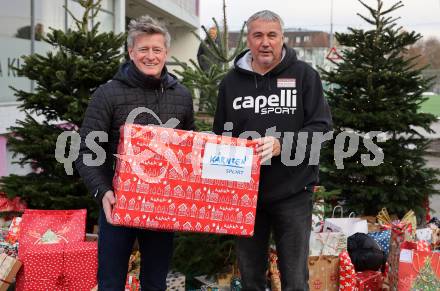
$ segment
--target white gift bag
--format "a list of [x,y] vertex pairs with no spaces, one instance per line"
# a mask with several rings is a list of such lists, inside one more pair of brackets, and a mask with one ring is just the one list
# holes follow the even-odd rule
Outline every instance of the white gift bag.
[[347,238],[345,234],[340,232],[328,232],[318,233],[312,232],[310,237],[309,254],[311,256],[318,256],[322,255],[331,256],[338,256],[343,250],[347,248]]
[[[332,218],[325,219],[323,231],[326,232],[342,232],[348,237],[358,232],[361,233],[368,233],[368,225],[366,220],[359,218],[354,217],[354,212],[351,213],[348,218],[343,218],[343,211],[342,206],[336,206],[333,211]],[[341,218],[334,218],[335,210],[339,208],[341,209]]]

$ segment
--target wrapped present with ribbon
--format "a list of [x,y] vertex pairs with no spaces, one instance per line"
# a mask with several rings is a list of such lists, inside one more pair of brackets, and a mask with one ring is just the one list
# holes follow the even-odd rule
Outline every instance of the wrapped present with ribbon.
[[22,219],[21,217],[14,217],[9,228],[9,229],[8,233],[6,237],[6,241],[12,244],[16,243],[18,240],[18,238],[20,230],[20,226]]
[[339,291],[339,256],[326,256],[322,255],[318,256],[309,257],[308,261],[309,275],[309,289],[312,291]]
[[405,240],[409,241],[414,240],[416,235],[417,223],[415,213],[411,210],[406,213],[402,219],[398,220],[392,220],[386,208],[382,208],[382,209],[377,216],[377,220],[383,229],[389,229],[399,234],[405,235]]
[[316,233],[312,232],[310,236],[309,256],[316,256],[323,255],[334,256],[338,256],[343,250],[347,248],[347,237],[344,233],[340,232],[330,232]]
[[62,243],[30,246],[24,254],[22,259],[23,267],[17,277],[16,290],[62,290],[66,291],[91,290],[97,283],[97,242],[77,242],[75,243]]
[[20,225],[19,240],[20,245],[19,252],[19,258],[21,259],[29,246],[38,245],[77,242],[83,242],[85,238],[86,212],[86,209],[70,210],[42,210],[26,209],[22,217],[22,220]]
[[22,264],[20,261],[12,257],[5,254],[6,253],[1,253],[0,256],[0,291],[5,291],[9,288],[10,284],[12,284],[15,277],[20,268],[21,268]]
[[281,283],[280,272],[278,268],[278,258],[277,253],[274,247],[269,248],[269,268],[268,273],[270,281],[271,286],[271,290],[276,291],[281,291]]
[[140,289],[140,285],[139,281],[135,275],[129,274],[128,273],[125,287],[125,291],[139,291]]
[[389,252],[391,236],[391,230],[383,230],[385,231],[381,231],[369,233],[367,234],[374,239],[380,246],[385,253],[386,256],[388,256]]
[[11,243],[6,240],[7,239],[9,230],[4,228],[1,228],[0,231],[0,253],[5,253],[5,254],[14,258],[16,258],[18,255],[18,249],[19,245],[18,242]]
[[356,276],[356,291],[368,291],[373,290],[378,291],[382,290],[383,282],[384,281],[383,274],[379,271],[364,271],[362,272],[357,272],[355,276]]
[[391,290],[397,290],[399,267],[399,261],[401,246],[401,244],[408,241],[412,241],[415,239],[416,231],[416,226],[417,224],[415,214],[412,210],[408,211],[401,220],[392,220],[386,209],[387,208],[383,208],[377,216],[378,221],[384,229],[391,229],[390,249],[387,261],[389,265],[389,270],[388,277],[389,285]]
[[260,157],[256,153],[256,141],[154,126],[144,126],[132,124],[126,124],[120,128],[120,137],[113,185],[116,201],[112,214],[114,224],[132,227],[170,231],[199,232],[245,236],[253,236],[258,193],[260,166]]

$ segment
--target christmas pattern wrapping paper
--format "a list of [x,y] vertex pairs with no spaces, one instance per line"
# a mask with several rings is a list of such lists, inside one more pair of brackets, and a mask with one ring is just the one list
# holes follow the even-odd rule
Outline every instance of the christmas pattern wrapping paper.
[[139,281],[135,275],[128,274],[127,277],[125,288],[125,291],[139,291],[140,289],[140,285]]
[[118,225],[154,229],[227,234],[248,236],[252,236],[258,195],[260,161],[255,152],[256,143],[254,141],[152,126],[144,126],[127,124],[121,127],[116,167],[113,186],[117,201],[112,214],[113,222]]
[[7,233],[6,241],[11,244],[17,243],[18,239],[20,229],[20,226],[22,219],[21,217],[14,217],[9,228],[8,235]]
[[85,240],[86,209],[72,210],[38,210],[26,209],[22,217],[21,227],[19,235],[19,241],[20,245],[18,257],[21,259],[29,246],[38,245],[62,243],[80,242]]
[[309,256],[317,256],[322,255],[337,256],[345,249],[347,248],[347,238],[345,234],[341,232],[330,232],[316,233],[312,232],[310,238]]
[[6,291],[12,283],[15,276],[22,264],[20,261],[1,252],[0,257],[0,291]]
[[97,242],[77,242],[75,243],[63,243],[47,245],[38,245],[29,247],[23,258],[23,267],[17,278],[16,290],[35,290],[68,291],[90,291],[97,283]]
[[356,291],[356,274],[354,266],[352,263],[351,259],[347,251],[344,251],[339,254],[339,290],[344,291]]
[[428,291],[436,291],[440,290],[440,253],[425,251],[420,251],[413,246],[402,246],[400,254],[399,262],[398,285],[398,290],[401,291],[419,290]]
[[386,231],[382,231],[369,233],[367,234],[374,239],[380,246],[385,253],[386,256],[388,256],[390,244],[391,234],[391,230],[384,230]]
[[339,260],[338,256],[318,256],[314,257],[308,257],[309,279],[309,289],[312,291],[339,291]]
[[179,272],[174,271],[170,271],[168,274],[166,279],[167,291],[185,291],[185,285],[186,279],[185,275]]
[[356,291],[380,291],[382,290],[383,280],[383,276],[381,272],[379,271],[364,271],[362,272],[358,272],[355,274],[356,284]]
[[25,210],[26,208],[26,203],[24,203],[19,197],[11,198],[13,199],[8,198],[6,194],[2,192],[0,192],[0,212],[21,212]]

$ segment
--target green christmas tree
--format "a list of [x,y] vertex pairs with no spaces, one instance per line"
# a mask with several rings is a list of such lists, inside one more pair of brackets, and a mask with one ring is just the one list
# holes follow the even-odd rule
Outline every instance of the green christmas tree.
[[[18,196],[24,199],[30,208],[53,209],[64,209],[87,208],[95,219],[97,214],[96,204],[91,198],[75,170],[72,175],[67,175],[64,166],[56,160],[55,153],[57,138],[65,130],[78,130],[82,122],[86,107],[94,90],[113,76],[117,69],[123,56],[122,48],[125,40],[124,34],[104,33],[98,31],[99,22],[91,26],[91,20],[96,17],[100,9],[100,1],[82,0],[78,3],[85,9],[81,20],[70,14],[75,21],[76,29],[68,29],[66,32],[53,28],[43,40],[56,49],[44,55],[34,54],[23,57],[24,65],[16,69],[19,75],[24,76],[35,82],[35,90],[31,92],[14,89],[21,108],[26,114],[26,118],[17,122],[16,126],[10,128],[9,145],[13,152],[21,155],[19,165],[30,164],[34,171],[24,176],[12,175],[0,179],[1,190],[11,197]],[[42,117],[43,121],[36,121],[35,116]],[[68,143],[65,152],[71,147]]]
[[[423,205],[428,196],[437,192],[433,187],[438,181],[436,177],[438,171],[426,167],[424,157],[429,141],[413,128],[418,127],[431,133],[430,124],[435,120],[435,116],[419,112],[420,105],[427,99],[421,95],[429,86],[431,80],[423,78],[421,69],[415,69],[415,59],[404,58],[407,48],[421,38],[421,34],[406,31],[397,25],[398,18],[389,15],[404,5],[400,1],[385,9],[383,1],[377,0],[377,7],[373,8],[363,2],[359,1],[369,12],[369,16],[358,15],[373,27],[369,30],[350,28],[348,33],[336,33],[336,38],[340,45],[344,47],[342,62],[335,64],[334,70],[322,72],[324,80],[331,84],[330,88],[326,93],[332,112],[334,124],[334,137],[344,131],[351,131],[360,137],[358,151],[352,156],[343,160],[344,169],[336,169],[334,143],[323,153],[322,179],[327,189],[340,189],[349,206],[359,214],[375,215],[383,207],[387,207],[390,212],[401,215],[411,208],[420,214],[423,210]],[[380,147],[384,157],[383,162],[376,166],[364,166],[365,160],[379,158],[366,149],[367,141],[372,141]],[[374,135],[366,136],[371,131],[385,132],[385,141],[378,141],[378,137]]]
[[431,263],[432,262],[430,257],[427,257],[423,266],[420,270],[411,288],[412,291],[436,291],[440,290],[440,281],[436,274],[435,274],[433,270],[434,270]]

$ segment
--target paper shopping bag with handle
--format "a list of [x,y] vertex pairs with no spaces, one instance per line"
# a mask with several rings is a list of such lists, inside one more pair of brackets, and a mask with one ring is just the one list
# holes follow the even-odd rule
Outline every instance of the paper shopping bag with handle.
[[[324,232],[342,232],[348,237],[358,232],[363,233],[368,233],[368,225],[366,220],[359,218],[354,217],[354,212],[351,213],[348,218],[343,218],[343,210],[342,206],[336,206],[333,211],[332,218],[325,219],[324,226]],[[342,215],[338,218],[335,217],[335,213],[336,209],[340,209]]]

